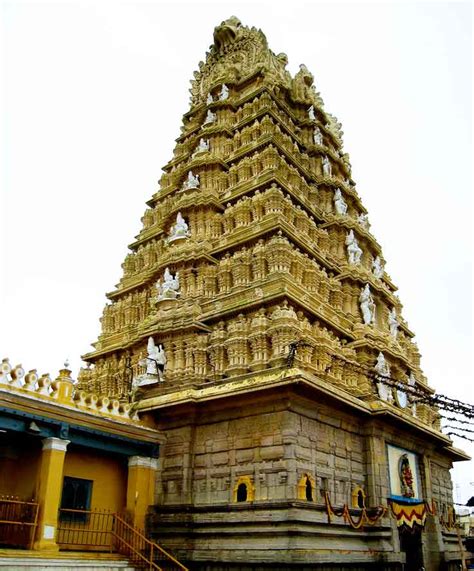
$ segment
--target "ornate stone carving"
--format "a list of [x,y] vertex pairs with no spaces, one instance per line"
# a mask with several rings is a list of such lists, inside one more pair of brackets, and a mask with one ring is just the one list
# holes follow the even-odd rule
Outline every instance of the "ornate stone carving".
[[217,118],[217,117],[216,113],[215,113],[210,110],[208,110],[204,121],[203,124],[203,126],[216,122]]
[[367,230],[369,230],[370,226],[370,224],[368,218],[368,214],[364,213],[361,213],[358,217],[358,222],[361,226]]
[[369,284],[366,285],[361,291],[359,298],[360,307],[364,323],[367,325],[374,323],[375,319],[375,310],[376,306],[372,297],[370,289]]
[[378,256],[373,260],[372,265],[372,271],[375,277],[379,278],[379,279],[383,277],[384,272],[383,263],[379,256]]
[[350,230],[346,238],[345,243],[347,247],[348,258],[349,264],[355,265],[360,264],[361,257],[363,252],[361,248],[359,247],[357,239],[355,238],[353,230]]
[[[379,352],[376,363],[374,367],[375,371],[377,375],[388,380],[390,376],[390,366],[386,361],[384,356],[382,352]],[[392,392],[390,386],[383,382],[378,382],[377,387],[379,395],[383,400],[390,402],[392,401]]]
[[199,143],[195,150],[193,154],[193,158],[194,157],[199,154],[202,153],[209,151],[209,141],[203,138],[200,138]]
[[156,285],[156,287],[158,294],[156,300],[158,302],[165,300],[172,300],[176,299],[180,294],[179,274],[177,272],[174,278],[168,267],[166,268],[164,274],[163,279],[159,279]]
[[228,99],[229,95],[229,91],[228,87],[224,84],[223,83],[219,96],[219,101],[224,101]]
[[322,159],[322,165],[323,175],[326,176],[331,176],[332,174],[332,167],[328,157],[325,154]]
[[[320,129],[318,128],[320,127],[316,127],[314,130],[313,135],[313,140],[315,144],[320,146],[323,145],[323,137]],[[323,170],[324,168],[324,161],[323,163]]]
[[396,309],[394,308],[393,307],[389,313],[388,319],[390,332],[390,334],[395,340],[397,337],[399,324]]
[[342,125],[337,119],[337,118],[329,113],[327,114],[329,121],[326,126],[326,127],[334,137],[338,143],[338,144],[342,146],[342,138],[343,136]]
[[156,346],[153,337],[149,337],[147,347],[147,356],[139,361],[140,366],[146,368],[145,373],[135,378],[132,387],[134,389],[146,385],[164,381],[164,371],[167,361],[165,352],[162,344]]
[[181,188],[183,190],[197,189],[200,185],[199,177],[198,175],[194,175],[192,171],[189,171],[186,179],[183,184]]
[[174,241],[184,239],[190,236],[189,227],[188,225],[179,211],[176,218],[176,223],[171,227],[170,234],[168,238],[168,242],[170,243]]
[[337,214],[342,215],[346,215],[347,213],[347,205],[342,195],[341,191],[338,187],[335,191],[334,196],[334,206],[337,213]]
[[291,78],[286,68],[287,60],[285,54],[275,55],[269,48],[264,34],[260,30],[245,28],[236,17],[232,16],[214,29],[214,42],[206,56],[206,61],[199,64],[199,71],[195,72],[191,87],[191,100],[194,105],[202,101],[208,92],[210,87],[220,80],[235,82],[259,69],[264,70],[268,78],[277,81],[281,81],[290,86]]
[[[376,282],[383,274],[382,254],[369,229],[368,219],[349,174],[349,159],[342,149],[342,132],[338,120],[325,112],[309,71],[303,64],[293,80],[286,70],[286,56],[272,54],[261,31],[243,27],[235,17],[215,28],[215,42],[195,76],[192,88],[193,105],[186,117],[173,157],[160,180],[160,189],[151,199],[143,217],[143,228],[124,263],[124,276],[103,313],[101,335],[92,354],[93,368],[81,374],[87,387],[99,387],[122,398],[129,393],[129,379],[136,378],[144,358],[143,338],[152,331],[166,341],[166,383],[156,394],[182,390],[185,385],[220,380],[286,364],[291,344],[303,340],[296,350],[295,367],[324,374],[328,381],[356,396],[370,392],[370,379],[359,365],[370,365],[375,351],[389,351],[392,367],[399,377],[407,367],[419,372],[419,358],[405,326],[398,328],[396,344],[388,310],[395,304],[390,282]],[[359,281],[372,266],[374,286]],[[166,269],[155,290],[153,278],[159,268]],[[180,269],[174,278],[167,266]],[[42,391],[51,390],[44,379]]]

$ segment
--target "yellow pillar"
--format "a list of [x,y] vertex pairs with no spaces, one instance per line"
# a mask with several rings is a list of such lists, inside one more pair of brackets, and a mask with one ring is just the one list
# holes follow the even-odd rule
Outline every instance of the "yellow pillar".
[[37,482],[37,500],[40,507],[36,539],[34,545],[34,549],[39,550],[45,550],[58,551],[59,548],[56,542],[57,526],[58,522],[58,512],[62,491],[64,461],[67,447],[70,441],[57,438],[47,438],[42,441],[43,445],[38,479]]
[[154,503],[154,499],[156,475],[156,471],[158,467],[158,460],[154,458],[135,456],[129,457],[128,468],[127,497],[127,510],[132,517],[133,524],[140,529],[145,529],[145,517],[149,506]]

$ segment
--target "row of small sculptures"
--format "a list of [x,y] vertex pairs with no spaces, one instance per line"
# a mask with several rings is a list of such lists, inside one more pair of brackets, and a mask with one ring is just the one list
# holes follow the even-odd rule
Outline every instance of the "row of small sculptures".
[[[134,380],[132,390],[146,385],[164,381],[164,372],[167,362],[166,354],[162,344],[156,345],[153,337],[149,337],[147,345],[147,356],[138,362],[145,369],[145,373],[137,376]],[[390,387],[391,379],[391,370],[390,366],[387,362],[383,353],[379,352],[374,368],[377,378],[377,386],[380,398],[388,402],[392,402],[392,392]],[[403,408],[407,406],[408,402],[408,397],[406,392],[401,388],[397,388],[397,398],[399,405]],[[408,380],[408,386],[412,388],[416,386],[416,380],[411,371]]]
[[[173,276],[167,266],[164,272],[163,278],[159,279],[156,285],[157,293],[156,301],[159,302],[166,300],[176,300],[180,294],[179,271]],[[368,283],[361,291],[359,298],[360,307],[364,324],[369,325],[373,324],[375,321],[376,306]],[[389,322],[390,333],[393,338],[397,338],[399,324],[396,309],[393,307],[388,316]]]
[[[350,263],[359,263],[362,252],[354,235],[353,230],[351,230],[348,235],[346,241],[348,248]],[[189,229],[180,212],[178,213],[176,223],[171,229],[168,241],[172,241],[178,237],[185,237],[189,236]],[[334,204],[336,213],[340,215],[347,215],[348,208],[346,203],[339,188],[336,188],[334,195]],[[184,190],[199,188],[199,175],[195,175],[190,170],[181,188]],[[365,229],[368,230],[370,226],[367,213],[360,213],[357,219],[358,223]],[[383,276],[377,274],[374,270],[378,278]],[[380,265],[380,260],[375,264]],[[377,268],[377,272],[380,272],[380,268]]]

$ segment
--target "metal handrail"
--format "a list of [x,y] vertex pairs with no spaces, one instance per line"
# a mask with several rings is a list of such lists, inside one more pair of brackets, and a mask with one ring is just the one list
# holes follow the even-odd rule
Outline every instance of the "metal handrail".
[[[130,524],[117,514],[115,514],[115,520],[119,525],[114,525],[114,534],[119,545],[122,544],[126,545],[129,550],[124,553],[119,548],[118,550],[125,555],[130,556],[133,554],[147,564],[149,570],[163,571],[161,567],[154,562],[154,558],[155,550],[165,557],[183,571],[190,571],[186,567],[177,560],[169,553],[157,544],[149,539],[137,528]],[[126,540],[123,531],[132,534],[132,543]],[[139,550],[139,547],[145,548],[148,547],[149,551],[149,556]]]
[[98,550],[111,550],[113,541],[114,513],[110,511],[101,509],[83,510],[64,508],[60,508],[58,516],[58,531],[57,540],[58,544],[64,548],[69,549],[84,546],[92,547]]
[[[18,535],[13,526],[30,527],[31,529],[25,547],[31,549],[33,542],[38,520],[38,512],[39,504],[34,501],[27,501],[21,500],[17,497],[0,495],[0,507],[10,507],[14,508],[13,514],[9,509],[6,514],[3,509],[0,509],[0,517],[5,516],[0,519],[0,524],[12,527],[13,534],[12,535],[13,542],[20,541],[20,545],[22,543],[21,539]],[[27,514],[19,512],[17,508],[21,509],[23,507],[27,507],[32,508],[32,513],[28,513],[29,521],[25,521],[24,516]],[[10,516],[10,519],[5,519]]]

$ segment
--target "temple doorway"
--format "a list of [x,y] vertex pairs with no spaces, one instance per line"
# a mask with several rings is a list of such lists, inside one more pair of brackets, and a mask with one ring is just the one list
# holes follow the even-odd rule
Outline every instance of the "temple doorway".
[[415,524],[412,529],[406,526],[402,526],[399,531],[401,551],[406,554],[406,563],[404,567],[404,571],[419,571],[423,569],[422,536],[422,531],[420,527]]

